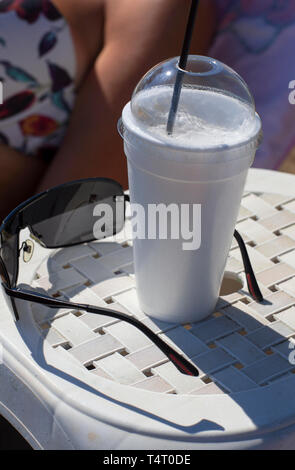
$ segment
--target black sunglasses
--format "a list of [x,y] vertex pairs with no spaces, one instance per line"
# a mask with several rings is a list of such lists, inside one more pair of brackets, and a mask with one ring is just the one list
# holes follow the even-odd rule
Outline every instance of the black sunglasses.
[[[15,320],[20,319],[15,299],[19,299],[44,305],[50,308],[59,308],[83,311],[95,314],[101,314],[127,322],[137,328],[149,338],[172,362],[181,373],[195,376],[199,374],[198,369],[190,362],[166,343],[142,323],[133,317],[123,313],[112,310],[89,305],[60,300],[32,291],[17,287],[19,264],[19,257],[22,250],[29,253],[32,248],[26,241],[19,248],[19,234],[22,229],[28,228],[33,238],[46,248],[57,248],[71,246],[95,240],[93,232],[93,215],[94,207],[98,204],[106,204],[111,210],[113,217],[105,218],[100,238],[105,238],[118,233],[123,229],[125,220],[125,205],[129,198],[124,192],[120,184],[110,179],[102,178],[90,178],[67,183],[53,188],[34,196],[20,205],[7,216],[0,227],[0,274],[4,291],[12,307]],[[234,235],[241,250],[249,291],[253,298],[260,303],[263,299],[252,268],[245,245],[239,234],[236,230]]]

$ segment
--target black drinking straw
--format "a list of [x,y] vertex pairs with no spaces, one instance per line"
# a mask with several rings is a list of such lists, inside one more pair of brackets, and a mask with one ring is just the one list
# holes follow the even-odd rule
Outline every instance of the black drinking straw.
[[192,2],[187,25],[183,46],[178,66],[178,70],[174,87],[173,95],[166,129],[169,136],[173,133],[174,124],[179,102],[183,79],[184,70],[186,69],[189,52],[194,28],[197,11],[199,3],[199,0],[192,0]]

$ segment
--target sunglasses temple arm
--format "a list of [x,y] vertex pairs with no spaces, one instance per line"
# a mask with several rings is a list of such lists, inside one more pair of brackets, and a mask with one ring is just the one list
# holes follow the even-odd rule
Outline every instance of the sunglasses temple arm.
[[234,236],[239,246],[241,253],[243,261],[247,282],[248,288],[251,295],[255,301],[262,302],[264,299],[259,287],[253,270],[245,244],[241,236],[237,230],[235,229]]
[[171,347],[142,323],[134,318],[126,314],[109,309],[105,309],[85,304],[80,304],[54,299],[31,291],[27,291],[19,289],[11,289],[4,285],[4,288],[7,295],[11,297],[29,301],[44,305],[50,308],[57,308],[74,309],[96,314],[99,314],[125,321],[138,329],[150,339],[167,357],[181,373],[188,375],[195,376],[199,375],[198,369],[189,361]]
[[127,315],[123,313],[112,310],[107,310],[94,306],[88,305],[86,311],[90,313],[107,315],[118,319],[127,322],[138,329],[144,334],[169,358],[179,371],[188,375],[198,376],[199,373],[196,367],[177,352],[141,322],[134,318]]

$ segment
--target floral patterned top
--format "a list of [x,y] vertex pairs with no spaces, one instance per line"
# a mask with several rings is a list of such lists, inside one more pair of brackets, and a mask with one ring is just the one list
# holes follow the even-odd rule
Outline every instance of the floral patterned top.
[[264,140],[256,156],[254,166],[265,168],[277,168],[295,143],[295,106],[290,103],[289,99],[290,91],[290,82],[295,80],[295,62],[294,58],[295,30],[295,0],[214,0],[218,10],[219,25],[217,33],[209,54],[235,69],[245,80],[253,93],[255,99],[257,110],[262,119],[264,134]]
[[3,84],[4,101],[0,108],[0,141],[28,155],[39,155],[43,158],[50,160],[60,145],[66,130],[70,114],[74,104],[75,98],[74,82],[76,70],[75,53],[69,26],[50,0],[0,0],[0,80]]

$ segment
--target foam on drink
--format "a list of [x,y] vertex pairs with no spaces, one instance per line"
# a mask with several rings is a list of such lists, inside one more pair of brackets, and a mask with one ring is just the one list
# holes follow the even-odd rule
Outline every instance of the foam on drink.
[[257,122],[255,118],[253,109],[247,104],[231,95],[222,94],[213,90],[201,89],[183,88],[181,94],[172,137],[167,135],[166,127],[173,89],[167,86],[160,87],[154,87],[147,91],[142,91],[133,98],[132,105],[133,116],[137,116],[136,121],[139,131],[149,133],[155,138],[168,144],[173,138],[173,145],[197,148],[205,150],[214,147],[231,147],[251,138],[257,129]]

